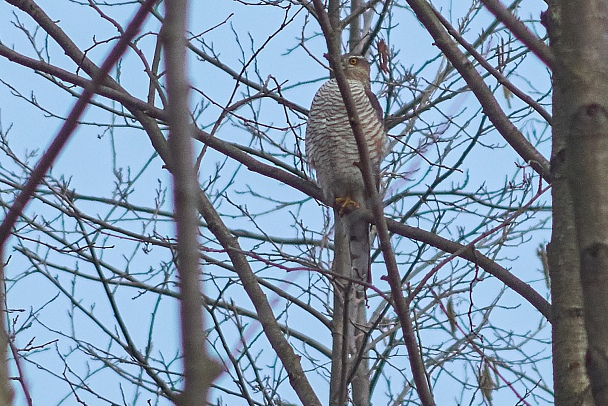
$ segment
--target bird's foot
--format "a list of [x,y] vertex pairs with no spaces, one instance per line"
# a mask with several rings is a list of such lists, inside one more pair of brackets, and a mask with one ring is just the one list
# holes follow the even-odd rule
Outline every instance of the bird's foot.
[[341,216],[359,208],[360,208],[360,205],[350,197],[340,197],[335,199],[335,207],[338,211],[338,214]]

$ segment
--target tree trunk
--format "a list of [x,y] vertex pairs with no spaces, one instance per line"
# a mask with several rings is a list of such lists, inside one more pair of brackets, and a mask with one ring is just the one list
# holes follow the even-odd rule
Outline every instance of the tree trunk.
[[553,235],[549,253],[554,313],[553,336],[555,396],[555,405],[594,404],[591,393],[597,405],[608,404],[606,378],[608,371],[608,265],[606,253],[608,244],[608,139],[608,1],[588,1],[582,2],[556,1],[550,3],[547,24],[556,61],[554,68],[552,173],[553,171]]

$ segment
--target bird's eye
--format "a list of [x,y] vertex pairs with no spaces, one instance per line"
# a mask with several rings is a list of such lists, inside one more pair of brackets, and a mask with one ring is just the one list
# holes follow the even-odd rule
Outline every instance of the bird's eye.
[[353,58],[349,58],[349,64],[354,66],[355,65],[356,65],[358,61],[357,58],[351,57]]

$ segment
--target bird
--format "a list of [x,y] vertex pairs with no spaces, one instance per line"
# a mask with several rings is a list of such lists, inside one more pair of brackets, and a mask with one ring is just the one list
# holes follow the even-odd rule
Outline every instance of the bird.
[[[371,209],[371,195],[366,191],[361,170],[359,151],[337,82],[333,77],[323,84],[315,94],[308,116],[305,139],[305,151],[309,165],[316,171],[316,178],[326,200],[333,203],[336,234],[342,230],[348,238],[352,272],[351,277],[366,283],[371,283],[370,263],[370,225],[361,218],[361,209]],[[340,59],[343,70],[353,97],[369,153],[372,172],[377,189],[380,184],[380,166],[385,154],[387,141],[382,109],[378,100],[371,89],[370,76],[370,65],[364,56],[353,54],[344,54]]]

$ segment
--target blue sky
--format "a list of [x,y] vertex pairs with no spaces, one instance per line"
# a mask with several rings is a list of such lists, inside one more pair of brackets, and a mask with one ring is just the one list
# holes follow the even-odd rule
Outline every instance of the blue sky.
[[[112,197],[117,181],[138,178],[128,189],[130,203],[153,208],[159,198],[163,209],[170,210],[170,180],[144,132],[131,122],[118,120],[108,112],[92,107],[53,169],[52,176],[66,180],[81,195]],[[324,225],[324,210],[300,192],[253,173],[210,150],[202,161],[200,179],[204,185],[221,165],[220,178],[213,185],[215,191],[227,188],[226,196],[217,199],[218,209],[230,227],[282,237],[298,237],[303,232],[293,224],[296,217],[304,228],[319,230]],[[14,152],[21,158],[34,149],[40,151],[29,163],[33,163],[60,127],[61,120],[47,115],[65,116],[75,99],[33,72],[0,58],[0,77],[28,99],[32,94],[48,114],[14,94],[5,84],[0,86],[0,120]],[[284,17],[279,8],[248,6],[238,2],[217,1],[212,8],[201,2],[192,5],[190,27],[196,35],[228,19],[226,23],[202,35],[206,45],[214,48],[226,65],[237,67],[273,34]],[[327,73],[298,44],[306,14],[294,8],[288,14],[297,20],[270,40],[246,72],[250,80],[263,83],[271,76],[283,86],[285,97],[307,108]],[[270,142],[295,150],[296,136],[304,136],[304,117],[291,112],[286,116],[298,127],[293,131],[282,130],[288,125],[283,107],[265,99],[237,110],[238,116],[224,122],[216,135],[222,139],[278,152]],[[235,101],[252,93],[242,85],[236,88],[232,77],[190,54],[189,68],[192,85],[203,93],[192,92],[193,109],[204,105],[196,124],[209,132],[234,89]],[[432,79],[442,60],[426,63],[438,51],[409,11],[403,9],[394,20],[390,38],[401,51],[396,57],[423,81]],[[71,36],[82,50],[117,34],[110,23],[99,18],[92,9],[72,2],[40,1],[40,5]],[[452,177],[454,184],[467,182],[470,190],[499,188],[512,176],[521,180],[521,171],[515,175],[517,157],[508,147],[493,150],[485,149],[473,153],[473,165],[467,165],[466,172]],[[135,242],[99,233],[97,243],[101,246],[120,244],[120,249],[99,249],[102,260],[140,275],[172,259],[169,251],[155,246],[149,253]],[[535,249],[550,236],[546,227],[518,246],[500,251],[501,263],[547,295]],[[153,222],[135,218],[134,213],[114,211],[102,204],[83,199],[75,202],[80,210],[136,232],[173,237],[173,225],[161,216]],[[141,349],[146,345],[156,296],[135,294],[133,290],[117,290],[124,317]],[[30,310],[36,311],[55,296],[56,291],[41,274],[32,274],[9,290],[9,307],[25,309],[21,321]],[[51,330],[72,329],[67,314],[71,307],[63,295],[39,312],[39,321],[19,336],[22,341],[35,336],[38,344],[58,337]],[[160,303],[153,332],[155,352],[174,356],[178,346],[176,301],[165,298]],[[69,388],[31,364],[25,365],[33,396],[54,405],[65,397],[65,404],[74,404]],[[77,351],[69,353],[75,343],[65,337],[35,358],[50,364],[59,375],[63,367],[57,354],[70,354],[70,364],[81,374],[99,367]],[[149,86],[141,64],[131,51],[123,60],[115,77],[134,95],[144,100]],[[505,291],[502,300],[517,310],[498,308],[502,322],[522,334],[537,327],[538,317],[523,325],[522,320],[534,310],[511,291]],[[31,57],[35,56],[25,34],[12,25],[14,8],[3,2],[0,6],[0,42]],[[315,274],[262,268],[259,274],[295,294],[302,292],[295,286],[320,283],[317,292],[321,296],[326,289]],[[112,315],[99,284],[77,278],[74,286],[84,305],[112,326]],[[512,81],[523,86],[531,80],[541,93],[548,89],[549,75],[536,59],[530,56],[513,72]],[[443,112],[474,118],[467,130],[474,134],[482,114],[472,94],[464,93],[443,104]],[[314,337],[329,346],[329,333],[277,296],[269,292],[271,302],[294,313],[281,319],[298,326],[306,320]],[[427,170],[424,160],[412,158],[411,167],[421,168],[417,175],[394,182],[388,192],[424,191],[428,180],[421,175]],[[77,316],[75,328],[79,336],[102,347],[109,345],[105,336],[85,317]],[[475,304],[480,308],[490,303],[503,286],[489,277],[474,293]],[[108,385],[108,397],[118,402],[145,404],[147,394],[138,395],[129,387],[122,396],[118,384]],[[251,141],[251,134],[243,129],[241,117],[256,117],[271,128],[261,127],[267,139]],[[447,238],[456,238],[455,230],[472,228],[471,217],[462,216],[440,232]],[[51,62],[74,72],[73,64],[49,39]],[[481,27],[489,21],[490,14],[483,12],[465,35],[469,41],[475,41]],[[31,266],[16,254],[7,268],[10,275],[20,275]],[[325,51],[323,38],[316,36],[306,43],[309,50],[319,59]],[[58,212],[37,201],[27,213],[53,218]],[[527,1],[520,17],[538,16],[544,4],[540,1]],[[132,7],[103,8],[117,21],[126,22]],[[224,294],[250,310],[249,300],[235,286]],[[103,369],[91,378],[91,385],[101,385],[118,379]],[[254,322],[244,330],[259,345],[260,355],[265,342]],[[437,7],[455,22],[465,11],[438,3]],[[145,35],[138,43],[148,56],[152,55],[155,36]],[[109,45],[99,45],[87,55],[98,63],[106,54]],[[494,131],[481,137],[486,145],[506,145]],[[527,134],[542,133],[543,126],[535,120],[521,126]],[[382,279],[382,263],[374,264],[375,282],[380,289],[389,289]],[[442,121],[442,112],[432,110],[420,119],[430,124]],[[451,404],[458,394],[440,391],[437,395],[438,404]],[[374,66],[374,89],[382,100],[383,79]],[[395,243],[396,250],[407,254],[415,243],[405,239]],[[256,225],[240,216],[238,204],[256,214]],[[276,201],[264,200],[246,192],[250,189],[267,191]],[[320,31],[310,18],[303,33],[308,38]],[[428,217],[411,218],[411,225],[430,228]],[[463,146],[455,143],[446,165],[453,164]],[[454,127],[439,126],[436,133],[443,138],[453,135]],[[506,390],[503,399],[495,399],[494,405],[515,403]],[[519,108],[516,99],[510,108],[505,98],[498,98],[507,112]],[[16,16],[31,30],[34,23],[19,11]],[[230,338],[228,345],[236,351],[240,347],[238,335]],[[48,260],[67,261],[65,256],[49,251]],[[243,249],[254,249],[259,242],[244,239]],[[47,40],[40,31],[34,41],[40,48]],[[326,384],[320,376],[311,373],[312,380],[320,387]],[[158,22],[150,21],[144,32],[158,30]],[[217,287],[206,286],[206,294],[217,295]],[[550,378],[550,362],[546,361],[543,376]],[[16,168],[3,158],[3,171]],[[407,364],[401,354],[395,358],[407,371]],[[527,221],[531,224],[547,218],[542,214]],[[205,238],[202,243],[212,249],[219,247]],[[58,277],[69,287],[69,276],[63,274]],[[443,339],[441,335],[425,337],[430,342]],[[445,152],[439,149],[428,151],[429,157]],[[546,142],[540,150],[548,157],[549,146]],[[231,379],[225,374],[218,382],[228,384]],[[452,270],[448,267],[439,273],[442,279]],[[215,391],[212,396],[225,396],[233,405],[234,399]],[[394,135],[405,129],[404,125],[391,130]],[[296,398],[287,389],[285,396],[291,401]],[[149,280],[151,284],[158,283],[159,274]],[[83,264],[71,257],[69,265]],[[488,79],[488,86],[496,87],[495,81]],[[415,142],[424,130],[412,136]],[[420,265],[420,275],[429,270]],[[222,258],[220,253],[211,253],[211,257]],[[289,164],[302,165],[285,157]],[[543,349],[548,358],[550,346]],[[292,203],[282,207],[279,201]],[[95,271],[83,268],[84,274]],[[220,272],[209,266],[209,272]],[[220,274],[226,280],[232,275]],[[303,205],[292,204],[302,199]]]

